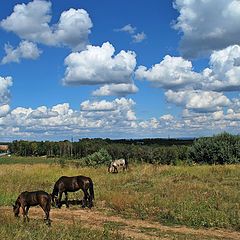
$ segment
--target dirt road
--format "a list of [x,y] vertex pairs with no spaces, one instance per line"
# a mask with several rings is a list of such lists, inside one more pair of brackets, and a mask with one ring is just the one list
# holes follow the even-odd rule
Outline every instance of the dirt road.
[[[94,208],[90,210],[86,209],[73,208],[67,209],[63,207],[62,209],[51,209],[51,215],[52,225],[61,223],[68,224],[74,224],[77,222],[81,224],[85,227],[90,228],[101,230],[108,228],[109,231],[117,232],[127,237],[135,239],[195,239],[219,239],[240,240],[240,232],[233,231],[220,229],[195,229],[187,227],[181,226],[165,226],[158,223],[141,220],[126,219],[119,216],[110,216],[104,212],[95,210]],[[29,213],[29,217],[33,219],[39,219],[43,217],[43,212],[41,208],[37,207],[31,207]],[[12,213],[12,209],[9,207],[0,207],[1,212],[7,215]]]

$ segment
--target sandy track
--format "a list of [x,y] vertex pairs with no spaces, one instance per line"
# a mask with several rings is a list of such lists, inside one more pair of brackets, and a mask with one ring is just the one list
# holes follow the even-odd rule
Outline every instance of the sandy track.
[[[119,226],[117,229],[120,234],[136,239],[173,239],[167,236],[175,235],[179,235],[188,236],[187,239],[191,239],[191,235],[195,239],[207,238],[214,239],[221,239],[240,240],[240,232],[233,231],[221,229],[195,229],[183,226],[177,226],[173,227],[161,225],[161,224],[144,220],[135,220],[125,219],[119,216],[110,216],[103,212],[98,211],[94,209],[67,209],[63,207],[62,209],[51,209],[51,215],[52,225],[59,223],[69,224],[73,224],[77,222],[80,222],[82,226],[95,229],[103,230],[105,224],[109,223],[113,223],[114,225]],[[29,217],[33,219],[38,219],[43,217],[43,212],[41,208],[37,207],[31,207],[29,213]],[[12,213],[12,209],[9,207],[1,207],[1,212],[7,215]]]

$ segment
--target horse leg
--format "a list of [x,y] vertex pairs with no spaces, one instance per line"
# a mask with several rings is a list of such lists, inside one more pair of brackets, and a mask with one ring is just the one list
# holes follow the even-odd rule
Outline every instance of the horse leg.
[[25,206],[23,205],[21,205],[23,218],[23,221],[26,222],[26,213]]
[[88,195],[89,202],[89,206],[87,207],[92,208],[93,206],[93,200],[91,194]]
[[29,222],[28,212],[30,207],[31,206],[27,205],[25,210],[27,221]]
[[45,219],[43,220],[45,220],[47,225],[50,226],[51,225],[51,221],[49,217],[50,213],[49,215],[50,210],[48,209],[46,209],[44,210],[45,214]]
[[61,201],[63,192],[59,192],[58,201],[57,205],[59,209],[60,207],[61,209],[62,204]]
[[41,206],[45,214],[45,216],[44,220],[49,227],[51,225],[51,221],[49,217],[50,213],[49,215],[50,211],[50,203],[46,203],[46,204],[43,205],[45,206]]
[[86,208],[85,207],[87,203],[88,197],[89,195],[86,189],[83,189],[84,195],[82,206],[82,208]]
[[68,195],[67,191],[63,192],[65,193],[65,197],[66,207],[69,208],[68,199]]

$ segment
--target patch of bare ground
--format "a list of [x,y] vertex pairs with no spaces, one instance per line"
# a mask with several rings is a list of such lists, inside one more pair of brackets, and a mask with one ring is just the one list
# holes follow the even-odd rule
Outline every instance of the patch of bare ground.
[[[194,229],[189,227],[181,226],[165,226],[155,222],[151,222],[144,220],[126,219],[119,216],[110,216],[106,213],[102,212],[92,209],[80,209],[72,208],[68,209],[64,208],[58,209],[51,209],[51,215],[52,225],[59,224],[80,224],[85,227],[94,229],[103,230],[107,228],[110,231],[116,231],[122,235],[128,238],[135,239],[167,239],[165,240],[174,239],[193,239],[200,240],[219,239],[240,240],[240,232],[222,229]],[[33,219],[39,219],[43,218],[43,212],[41,208],[37,207],[31,207],[29,213],[29,217]],[[0,207],[1,213],[5,215],[12,215],[12,209],[9,207]]]

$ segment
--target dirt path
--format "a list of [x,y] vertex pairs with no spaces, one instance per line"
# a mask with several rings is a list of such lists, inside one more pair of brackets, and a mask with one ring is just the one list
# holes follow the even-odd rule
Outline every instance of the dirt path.
[[[85,227],[102,230],[107,227],[109,231],[110,230],[117,231],[124,236],[129,237],[135,239],[169,239],[212,239],[219,239],[240,240],[240,232],[231,231],[227,230],[211,229],[193,229],[188,227],[180,226],[171,227],[162,225],[158,223],[141,220],[135,220],[125,219],[121,217],[117,216],[110,216],[103,212],[98,211],[93,209],[69,209],[63,208],[61,209],[52,209],[51,212],[52,225],[59,223],[69,224],[73,224],[79,221],[81,225]],[[37,207],[35,207],[30,209],[29,216],[34,219],[38,219],[43,217],[43,210]],[[1,207],[0,209],[2,213],[7,214],[12,214],[12,209],[9,207]]]

